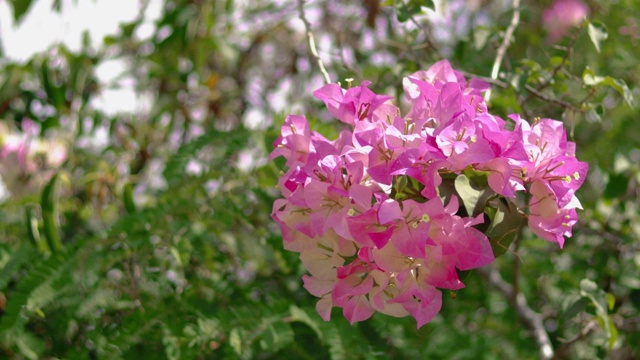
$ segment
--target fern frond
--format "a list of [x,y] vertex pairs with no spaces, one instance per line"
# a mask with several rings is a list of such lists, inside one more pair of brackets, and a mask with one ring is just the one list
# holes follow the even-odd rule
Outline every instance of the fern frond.
[[24,243],[20,246],[12,253],[10,258],[6,264],[0,272],[0,291],[4,291],[6,287],[11,280],[14,275],[21,269],[23,265],[29,263],[36,258],[37,252],[33,245],[28,243]]
[[37,263],[29,270],[25,276],[18,281],[16,290],[7,294],[7,306],[5,313],[0,322],[0,334],[14,331],[16,327],[21,327],[28,319],[29,315],[47,305],[72,284],[70,273],[69,269],[73,266],[76,260],[75,253],[71,254],[59,253]]

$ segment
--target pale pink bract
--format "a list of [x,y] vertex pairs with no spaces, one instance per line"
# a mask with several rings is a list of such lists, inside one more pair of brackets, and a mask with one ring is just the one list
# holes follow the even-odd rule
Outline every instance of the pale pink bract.
[[513,130],[508,129],[507,122],[489,113],[481,93],[489,87],[481,80],[468,81],[446,61],[439,61],[427,70],[414,73],[403,80],[406,98],[412,106],[404,118],[388,96],[378,95],[369,89],[369,82],[345,90],[336,84],[326,85],[314,92],[336,119],[351,126],[332,141],[311,130],[307,119],[301,115],[290,115],[285,120],[270,158],[284,156],[288,169],[278,182],[283,197],[274,203],[272,216],[281,228],[285,249],[297,252],[310,274],[303,277],[305,289],[320,299],[316,307],[323,320],[330,320],[332,307],[342,308],[344,317],[351,323],[366,320],[376,312],[398,317],[413,316],[419,328],[437,315],[442,305],[442,288],[454,291],[465,287],[457,273],[487,265],[494,260],[491,241],[476,227],[484,222],[484,213],[469,214],[461,212],[463,199],[454,194],[444,195],[441,185],[468,171],[486,175],[486,186],[498,196],[515,201],[517,193],[529,192],[530,205],[529,224],[537,236],[562,246],[577,218],[575,209],[580,207],[574,192],[584,181],[588,167],[575,159],[575,145],[567,141],[562,122],[543,120],[531,125],[513,114]]
[[548,33],[549,42],[556,42],[566,34],[571,28],[580,24],[589,13],[589,8],[585,3],[579,0],[555,0],[552,5],[543,11],[543,24]]

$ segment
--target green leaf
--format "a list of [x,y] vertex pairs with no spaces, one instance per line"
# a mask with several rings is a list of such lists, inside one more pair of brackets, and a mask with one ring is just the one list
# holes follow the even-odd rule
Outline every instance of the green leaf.
[[5,315],[1,318],[0,325],[0,334],[18,329],[25,325],[29,318],[34,312],[38,312],[42,307],[59,298],[60,294],[72,285],[71,270],[77,258],[75,253],[71,255],[61,253],[52,255],[47,259],[39,259],[17,283],[17,289],[12,292],[10,300],[7,304]]
[[504,254],[510,245],[516,238],[520,229],[524,224],[526,218],[517,208],[512,202],[502,197],[498,197],[497,205],[487,206],[487,210],[491,219],[489,227],[485,233],[490,240],[495,258]]
[[532,72],[539,72],[542,70],[542,66],[539,63],[532,59],[527,58],[523,58],[525,59],[520,60],[520,62],[523,68],[528,69]]
[[409,176],[403,175],[394,176],[390,196],[397,201],[402,202],[402,201],[410,199],[423,204],[426,200],[421,193],[424,188],[424,185],[414,178]]
[[42,254],[47,254],[51,252],[51,251],[45,239],[41,238],[38,227],[38,221],[34,213],[34,207],[30,205],[25,207],[25,217],[28,237],[33,244],[39,249]]
[[606,299],[609,311],[613,310],[613,309],[615,305],[615,295],[614,295],[611,293],[606,293]]
[[554,67],[559,66],[564,62],[566,61],[568,65],[568,60],[565,60],[564,57],[560,56],[554,56],[550,58],[549,61],[550,66]]
[[[117,354],[125,353],[129,348],[134,347],[148,339],[150,333],[160,332],[161,330],[157,327],[160,323],[158,314],[150,311],[138,312],[132,312],[129,316],[122,318],[122,322],[118,324],[118,331],[108,339],[109,343],[104,345],[98,349],[98,358],[115,358]],[[122,355],[116,357],[122,359]],[[156,331],[151,332],[152,328]]]
[[435,3],[431,0],[403,0],[401,1],[395,1],[396,12],[397,14],[397,18],[399,22],[405,22],[415,15],[422,13],[422,7],[428,8],[435,11]]
[[[486,201],[496,193],[486,184],[486,175],[484,176],[485,180],[484,186],[478,185],[478,181],[472,182],[466,175],[462,174],[455,178],[455,188],[464,206],[468,216],[476,216],[484,211]],[[476,178],[481,176],[479,173]]]
[[588,21],[588,34],[591,41],[595,47],[598,53],[601,51],[601,43],[608,38],[608,34],[606,26],[602,23],[597,21],[592,21],[594,22]]
[[507,77],[508,82],[516,91],[520,91],[525,88],[526,85],[530,74],[528,73],[530,72],[528,68],[523,68],[522,70],[522,74],[514,73],[508,74]]
[[629,181],[629,177],[624,174],[610,172],[608,175],[608,181],[603,194],[603,197],[607,199],[612,199],[619,198],[627,192]]
[[22,20],[23,16],[27,13],[32,4],[33,0],[11,0],[8,2],[12,5],[13,9],[13,13],[15,22],[18,23]]
[[581,296],[576,293],[571,293],[563,299],[562,306],[562,316],[565,320],[573,318],[576,315],[586,310],[587,305],[589,304],[589,300],[586,298]]
[[594,109],[594,110],[598,116],[602,117],[604,115],[605,111],[604,106],[601,104],[597,104]]
[[183,146],[174,154],[168,160],[163,174],[166,178],[169,186],[177,186],[185,181],[184,173],[186,165],[200,151],[205,148],[210,148],[215,149],[210,162],[211,172],[212,175],[218,174],[228,176],[230,173],[230,159],[250,141],[250,134],[245,130],[241,128],[229,132],[212,129],[205,134],[192,140]]
[[21,329],[15,329],[15,330],[6,335],[7,342],[11,344],[15,344],[21,354],[28,359],[39,359],[43,356],[41,356],[45,349],[45,345],[43,340],[35,336],[29,332],[25,331]]
[[431,0],[424,0],[420,1],[415,1],[422,4],[420,5],[424,7],[425,7],[433,11],[435,11],[435,3]]
[[167,359],[172,360],[179,360],[181,357],[181,353],[180,349],[179,340],[176,336],[173,335],[169,328],[165,326],[164,329],[164,333],[162,341]]
[[20,96],[20,85],[22,81],[21,79],[24,75],[17,69],[4,67],[0,75],[0,104],[4,103]]
[[276,322],[268,318],[263,320],[261,326],[265,327],[264,333],[261,335],[260,346],[263,351],[275,352],[283,348],[294,340],[294,334],[290,325],[278,319]]
[[59,12],[62,10],[62,4],[61,0],[54,0],[52,4],[51,9],[56,11]]
[[136,211],[136,207],[133,196],[133,187],[131,183],[126,183],[123,187],[123,201],[126,209],[128,213],[135,213]]
[[630,90],[625,81],[621,79],[617,79],[610,76],[596,76],[592,69],[586,67],[583,73],[582,78],[585,85],[590,86],[597,86],[601,85],[610,87],[617,91],[625,100],[630,106],[634,105],[633,93]]
[[57,110],[62,110],[66,109],[65,93],[64,85],[57,86],[53,80],[55,75],[51,73],[48,65],[46,61],[43,61],[40,68],[41,72],[41,77],[42,85],[47,96]]
[[483,49],[486,45],[491,35],[491,31],[487,28],[483,26],[478,26],[473,33],[473,42],[475,50],[479,51]]
[[44,231],[50,250],[55,253],[61,251],[63,248],[59,233],[59,221],[57,211],[57,204],[59,188],[59,184],[60,174],[55,174],[46,186],[43,191],[41,205]]
[[609,334],[608,343],[609,349],[612,349],[618,337],[618,332],[614,322],[612,318],[610,316],[608,319],[608,327],[610,331]]
[[229,343],[231,347],[232,347],[236,354],[241,355],[242,355],[243,349],[243,343],[242,338],[240,333],[241,331],[240,329],[236,327],[231,330],[229,337]]
[[295,305],[291,305],[289,309],[292,322],[293,321],[297,321],[305,324],[311,328],[322,341],[323,335],[317,321],[313,320],[312,319],[308,312],[300,308]]
[[[605,291],[599,288],[596,283],[588,279],[583,279],[580,283],[580,294],[590,300],[596,311],[596,317],[598,322],[606,333],[610,349],[616,341],[618,334],[614,324],[608,313],[610,300]],[[613,300],[615,304],[615,298]]]
[[0,272],[0,291],[4,290],[11,280],[22,268],[24,264],[29,264],[35,258],[37,253],[32,245],[24,243],[14,251],[13,251],[9,260],[5,263]]
[[587,279],[583,279],[582,281],[581,279],[580,285],[581,293],[585,296],[592,294],[596,294],[598,290],[598,287],[596,283],[591,280]]
[[116,45],[118,42],[120,40],[116,37],[112,35],[108,35],[104,37],[103,38],[103,44],[106,46]]

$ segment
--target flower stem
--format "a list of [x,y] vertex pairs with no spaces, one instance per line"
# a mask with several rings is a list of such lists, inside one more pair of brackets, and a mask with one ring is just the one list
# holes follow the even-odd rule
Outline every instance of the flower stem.
[[331,80],[329,75],[319,55],[316,47],[315,42],[314,36],[311,30],[311,25],[307,19],[305,15],[304,8],[304,0],[298,0],[298,4],[299,16],[305,25],[306,33],[310,50],[313,57],[316,61],[320,71],[322,74],[326,83],[326,84],[330,84]]
[[[501,65],[507,49],[511,41],[514,32],[519,23],[520,17],[520,0],[513,0],[512,6],[513,8],[513,15],[510,24],[507,29],[503,40],[498,50],[493,66],[491,75],[491,79],[495,80],[498,76]],[[491,94],[491,89],[488,89],[485,93],[485,101],[489,101]]]

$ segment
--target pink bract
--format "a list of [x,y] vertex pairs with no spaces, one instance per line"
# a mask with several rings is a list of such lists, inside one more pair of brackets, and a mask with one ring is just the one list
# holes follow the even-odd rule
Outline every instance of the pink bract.
[[561,38],[573,27],[579,25],[588,14],[589,10],[588,6],[583,2],[579,0],[555,0],[552,5],[543,11],[543,24],[548,33],[549,41],[556,42]]
[[562,122],[546,119],[531,125],[516,115],[511,116],[513,131],[503,119],[489,113],[481,93],[489,87],[484,81],[467,79],[444,59],[425,71],[418,71],[403,80],[405,95],[412,106],[403,118],[388,96],[375,94],[367,83],[345,89],[336,84],[326,85],[314,92],[336,119],[351,126],[332,141],[311,130],[305,116],[290,115],[285,120],[270,158],[284,156],[288,169],[278,183],[283,197],[274,203],[272,216],[281,228],[285,248],[300,253],[300,258],[310,274],[303,277],[305,289],[318,298],[317,309],[323,320],[330,320],[332,307],[343,308],[343,315],[352,323],[365,320],[377,312],[399,317],[411,315],[421,327],[437,315],[442,305],[442,289],[457,290],[465,287],[457,272],[470,270],[492,263],[494,256],[490,241],[476,226],[484,222],[484,214],[460,215],[463,199],[454,194],[445,197],[441,185],[468,171],[486,175],[486,186],[498,196],[513,199],[519,193],[529,191],[529,225],[538,236],[563,246],[565,236],[571,236],[571,227],[577,220],[576,209],[581,206],[574,193],[584,182],[588,166],[575,159],[575,144],[568,142]]

